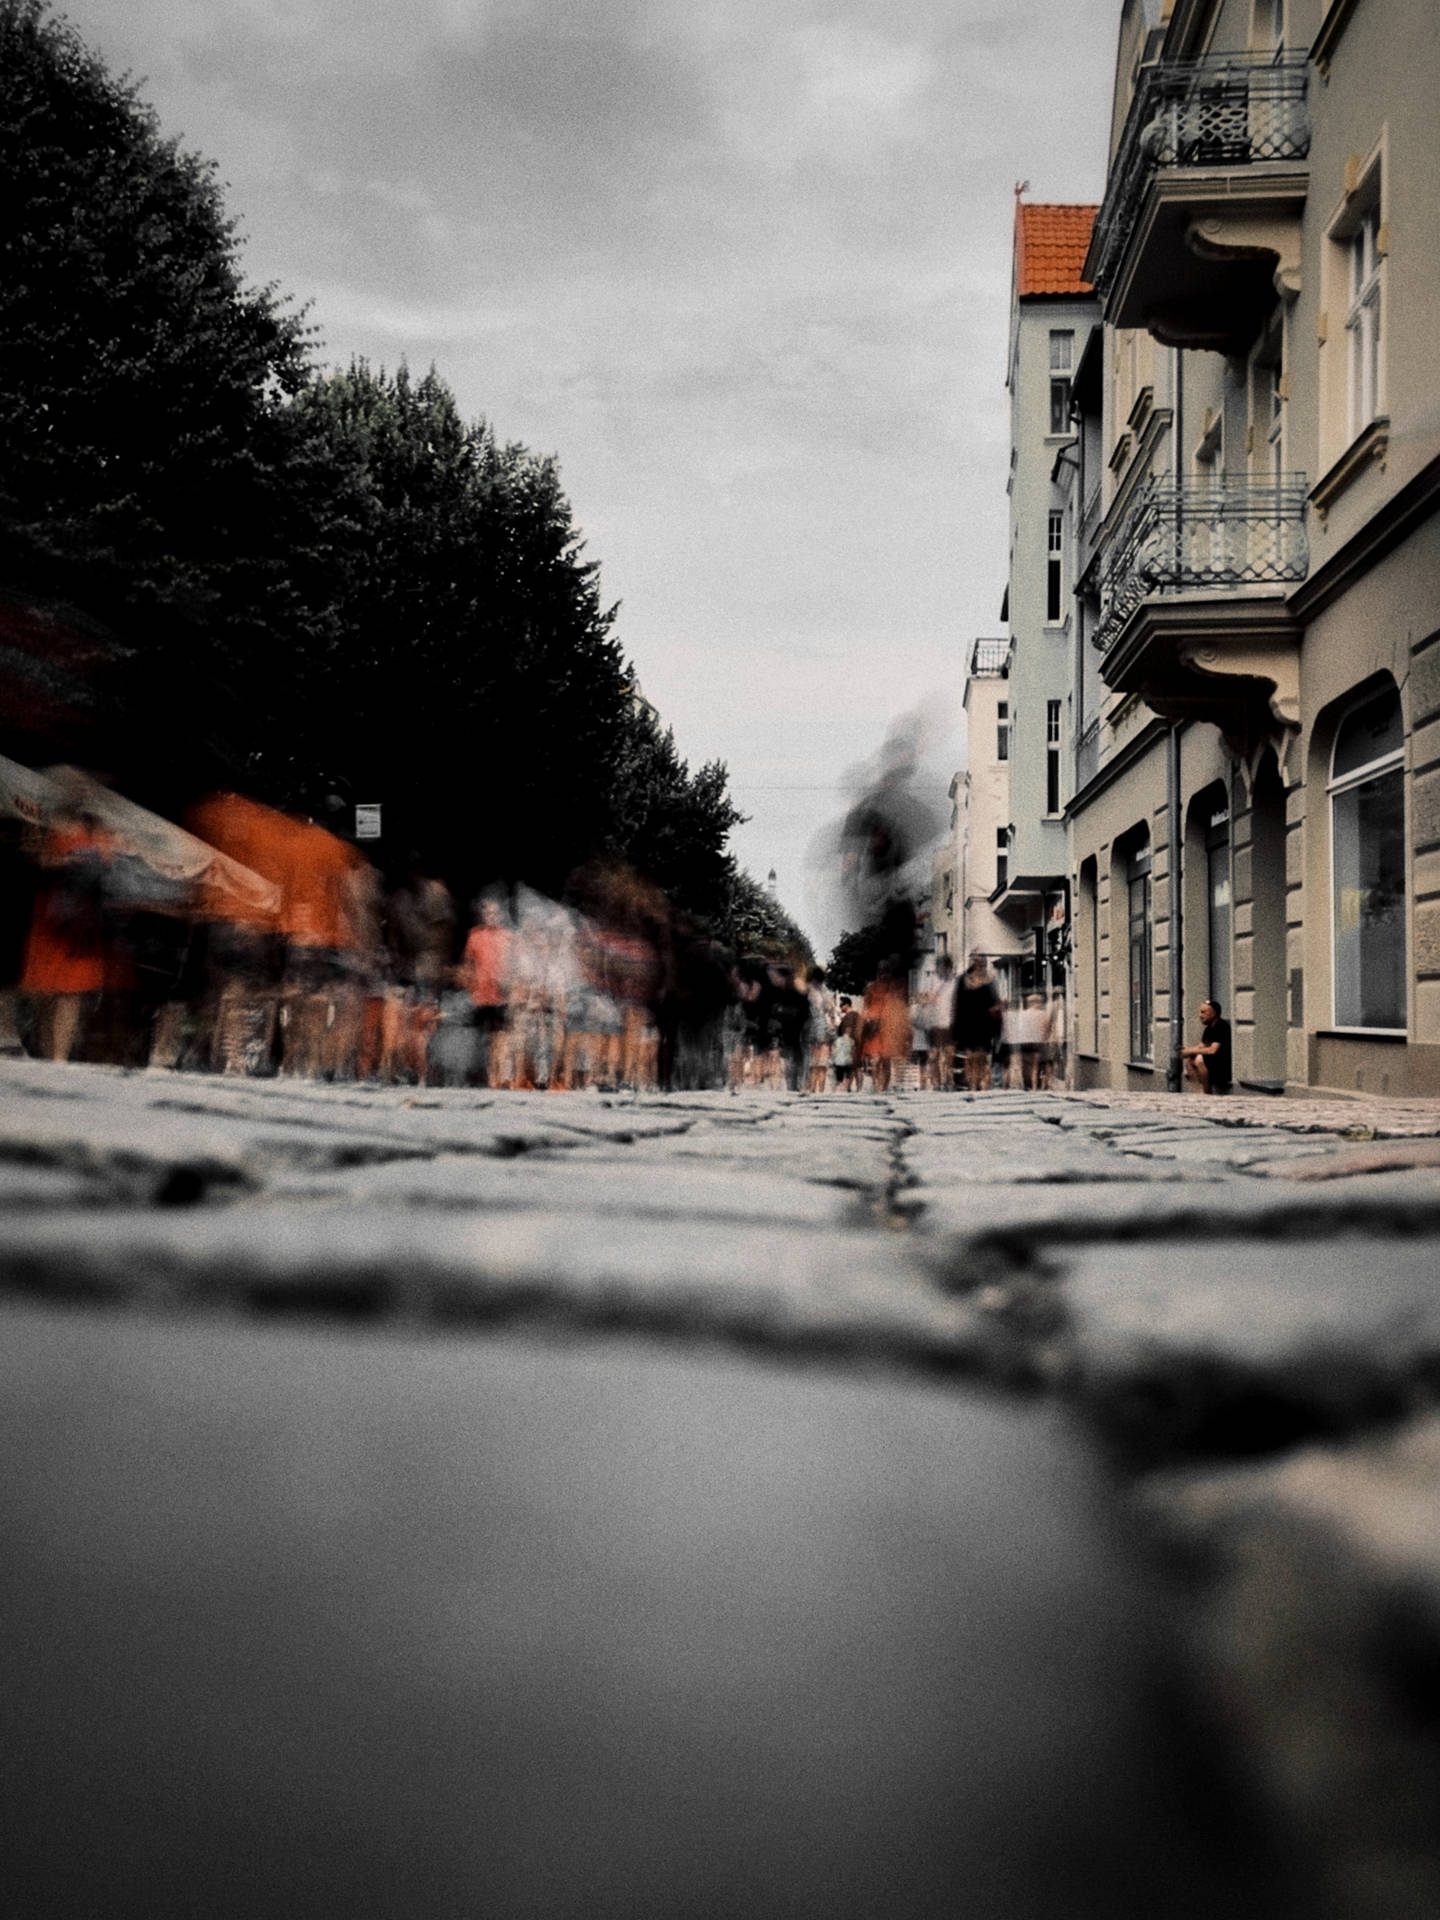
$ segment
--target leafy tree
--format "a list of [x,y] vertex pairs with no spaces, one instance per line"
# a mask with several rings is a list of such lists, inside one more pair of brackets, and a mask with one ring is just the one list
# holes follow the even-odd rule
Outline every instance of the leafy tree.
[[813,966],[815,958],[811,944],[796,922],[763,887],[744,871],[733,867],[726,901],[716,931],[738,955],[755,954],[796,966]]
[[654,712],[635,689],[632,693],[633,709],[615,770],[613,842],[631,866],[664,891],[675,906],[706,926],[718,926],[730,909],[735,865],[725,849],[731,829],[745,819],[729,796],[726,766],[714,760],[693,774],[676,749],[672,731],[662,728]]
[[[262,799],[314,810],[325,793],[386,803],[387,847],[416,847],[463,892],[500,873],[558,892],[568,872],[593,854],[621,857],[712,924],[754,909],[723,847],[737,815],[718,762],[692,773],[636,692],[553,462],[463,420],[442,378],[351,368],[313,375],[307,326],[272,289],[247,287],[213,167],[162,136],[153,113],[41,0],[0,0],[0,586],[0,599],[71,608],[111,633],[129,681],[129,709],[112,731],[130,752],[113,770],[152,801],[157,767],[179,788],[223,768]],[[209,769],[185,769],[180,747],[203,735]]]
[[466,886],[502,871],[554,890],[571,867],[613,839],[615,787],[629,739],[631,698],[611,611],[600,605],[597,567],[586,559],[553,461],[497,441],[485,423],[464,424],[450,390],[433,370],[416,383],[403,366],[392,376],[358,362],[303,388],[289,410],[346,481],[346,548],[332,621],[338,639],[301,662],[296,765],[313,769],[312,782],[386,802],[394,834],[424,844]]
[[893,954],[893,942],[885,926],[875,925],[851,932],[843,932],[833,950],[827,973],[828,984],[837,992],[860,994],[876,976],[881,963]]
[[243,284],[236,225],[225,213],[213,167],[167,139],[128,81],[116,80],[42,0],[0,0],[0,412],[0,585],[69,602],[143,640],[153,687],[180,684],[203,696],[208,669],[229,664],[241,685],[259,633],[274,633],[292,596],[279,531],[295,517],[283,475],[292,449],[273,394],[296,391],[306,375],[306,327],[273,293]]

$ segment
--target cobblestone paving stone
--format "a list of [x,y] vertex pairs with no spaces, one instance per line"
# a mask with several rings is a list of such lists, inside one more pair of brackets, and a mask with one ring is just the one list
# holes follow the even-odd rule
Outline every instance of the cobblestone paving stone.
[[[553,1095],[330,1087],[0,1061],[0,1351],[11,1530],[0,1690],[18,1705],[32,1848],[17,1912],[150,1911],[606,1915],[1304,1915],[1404,1920],[1440,1909],[1440,1103],[1061,1095]],[[44,1812],[82,1789],[90,1812],[65,1845]]]

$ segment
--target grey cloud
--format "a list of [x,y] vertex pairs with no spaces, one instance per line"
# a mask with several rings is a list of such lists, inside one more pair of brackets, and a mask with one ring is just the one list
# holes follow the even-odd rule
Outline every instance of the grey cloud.
[[[165,125],[220,161],[254,275],[314,302],[328,357],[439,363],[466,412],[561,458],[563,476],[622,613],[620,636],[688,756],[783,768],[803,756],[812,778],[874,749],[885,718],[961,672],[965,635],[993,627],[1005,552],[1003,364],[1013,181],[1028,176],[1037,197],[1086,198],[1099,185],[1118,0],[406,0],[62,0],[115,66],[145,74]],[[803,797],[757,795],[741,849],[802,905],[785,849],[809,838]]]

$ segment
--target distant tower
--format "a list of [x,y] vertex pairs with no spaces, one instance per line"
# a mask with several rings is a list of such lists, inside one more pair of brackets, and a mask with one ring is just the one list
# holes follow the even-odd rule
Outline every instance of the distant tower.
[[776,870],[772,867],[768,874],[766,886],[767,891],[772,897],[776,897],[778,884]]

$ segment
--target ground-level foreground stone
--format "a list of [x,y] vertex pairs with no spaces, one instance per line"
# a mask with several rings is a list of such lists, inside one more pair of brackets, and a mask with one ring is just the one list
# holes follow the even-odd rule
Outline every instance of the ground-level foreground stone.
[[1440,1911],[1440,1681],[1440,1417],[1430,1413],[1389,1434],[1345,1446],[1311,1446],[1274,1461],[1210,1472],[1191,1469],[1153,1477],[1139,1496],[1155,1533],[1182,1551],[1191,1566],[1191,1646],[1213,1694],[1227,1702],[1230,1737],[1331,1890],[1332,1907],[1346,1915],[1429,1916]]
[[[23,1064],[0,1069],[0,1398],[6,1557],[0,1561],[0,1743],[8,1742],[0,1911],[24,1915],[531,1914],[1063,1916],[1305,1915],[1305,1920],[1428,1920],[1439,1908],[1440,1463],[1430,1422],[1440,1384],[1440,1112],[1305,1104],[1052,1095],[624,1098],[372,1091]],[[1286,1861],[1267,1864],[1232,1806],[1185,1770],[1209,1754]],[[1153,1702],[1148,1683],[1180,1666],[1194,1685]]]
[[1187,1768],[1187,1742],[1149,1694],[1159,1646],[1154,1605],[1107,1525],[1081,1440],[1059,1415],[897,1375],[856,1377],[608,1342],[558,1345],[492,1335],[456,1343],[8,1306],[0,1318],[0,1421],[6,1519],[0,1676],[7,1744],[5,1913],[12,1917],[137,1913],[158,1920],[292,1914],[571,1919],[966,1916],[1019,1920],[1287,1913],[1272,1872]]

